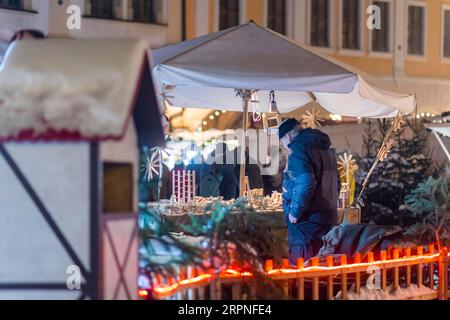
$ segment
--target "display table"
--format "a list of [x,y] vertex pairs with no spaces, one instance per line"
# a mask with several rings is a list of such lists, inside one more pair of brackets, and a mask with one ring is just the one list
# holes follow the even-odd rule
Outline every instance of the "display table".
[[[206,223],[210,217],[209,214],[192,214],[187,213],[183,214],[163,214],[163,219],[169,222],[174,228],[173,232],[184,232],[182,225],[189,225],[191,222],[191,218],[194,217],[201,223],[204,222]],[[254,219],[261,218],[261,214],[266,219],[270,220],[273,229],[286,229],[286,224],[284,215],[282,211],[256,211],[247,213],[250,223]],[[231,213],[231,217],[234,215]]]

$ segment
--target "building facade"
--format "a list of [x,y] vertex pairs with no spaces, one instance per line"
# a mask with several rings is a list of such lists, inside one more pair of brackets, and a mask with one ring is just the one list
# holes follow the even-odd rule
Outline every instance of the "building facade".
[[[151,48],[157,48],[170,43],[174,43],[182,40],[182,0],[57,0],[0,0],[0,28],[16,30],[25,29],[36,29],[40,30],[50,37],[102,38],[121,37],[131,37],[145,39]],[[67,20],[71,13],[66,12],[70,5],[76,5],[80,10],[81,19],[79,29],[68,29]]]

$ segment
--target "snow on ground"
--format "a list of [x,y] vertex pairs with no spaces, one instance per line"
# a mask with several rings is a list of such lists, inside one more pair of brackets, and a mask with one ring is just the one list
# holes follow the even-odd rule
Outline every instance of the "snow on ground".
[[[424,286],[419,287],[414,284],[407,288],[399,288],[394,291],[393,284],[391,284],[386,291],[379,289],[370,289],[366,286],[362,287],[359,294],[354,293],[354,285],[352,286],[347,295],[347,300],[405,300],[417,298],[424,295],[434,294],[436,291]],[[340,290],[334,299],[340,300],[342,295]]]

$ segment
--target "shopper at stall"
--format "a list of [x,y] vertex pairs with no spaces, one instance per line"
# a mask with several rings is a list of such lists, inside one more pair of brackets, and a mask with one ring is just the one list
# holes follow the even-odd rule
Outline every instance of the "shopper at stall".
[[229,150],[226,144],[222,142],[216,144],[215,150],[211,152],[208,158],[207,163],[203,168],[199,188],[199,195],[205,197],[213,197],[222,196],[224,200],[236,199],[238,195],[238,181],[234,174],[234,165],[226,161]]
[[330,147],[332,143],[326,134],[316,129],[302,129],[299,122],[295,118],[290,118],[281,123],[279,127],[279,137],[288,154],[287,166],[284,173],[283,190],[283,209],[285,213],[288,227],[289,262],[295,266],[297,259],[301,257],[307,260],[316,255],[322,244],[322,238],[337,222],[338,183],[337,164],[335,152]]

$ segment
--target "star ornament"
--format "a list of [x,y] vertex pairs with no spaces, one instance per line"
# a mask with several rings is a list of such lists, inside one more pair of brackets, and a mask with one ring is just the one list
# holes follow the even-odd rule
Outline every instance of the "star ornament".
[[159,179],[162,175],[162,167],[163,169],[162,160],[162,152],[160,148],[156,147],[156,148],[151,149],[148,153],[145,160],[144,167],[144,177],[147,181],[148,182],[156,178]]
[[163,90],[160,94],[164,104],[167,107],[173,105],[173,103],[172,99],[176,98],[174,97],[176,96],[170,95],[167,93],[169,92],[175,88],[175,86],[171,85],[165,85],[163,86]]
[[319,123],[324,121],[324,119],[320,118],[320,111],[316,111],[313,107],[312,111],[306,111],[306,114],[302,116],[303,120],[304,121],[302,121],[305,126],[305,127],[314,129],[320,127],[321,127],[321,123]]
[[356,161],[351,154],[349,156],[347,153],[343,153],[345,154],[339,156],[338,165],[339,172],[341,172],[341,177],[343,177],[347,175],[353,174],[358,168]]

